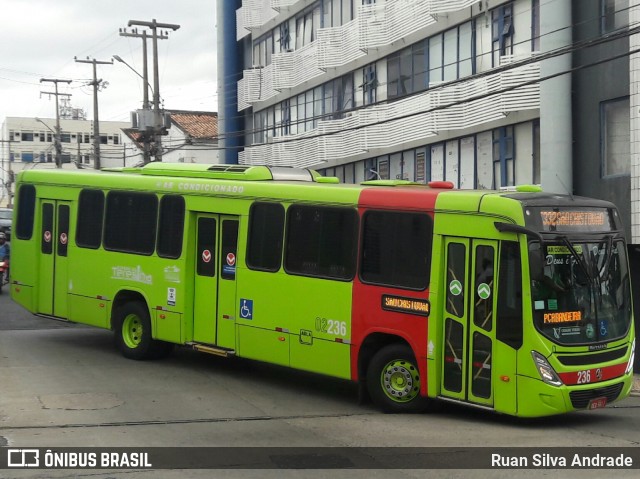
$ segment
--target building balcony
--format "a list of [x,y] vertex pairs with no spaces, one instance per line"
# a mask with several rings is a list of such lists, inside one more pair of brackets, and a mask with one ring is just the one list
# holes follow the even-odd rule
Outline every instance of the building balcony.
[[271,138],[269,143],[248,147],[239,154],[239,163],[249,165],[268,165],[321,168],[329,162],[344,163],[357,156],[361,157],[372,150],[398,151],[410,142],[432,143],[439,133],[446,132],[450,135],[457,131],[463,136],[465,131],[503,118],[512,112],[540,109],[539,79],[540,75],[540,64],[523,62],[510,64],[514,59],[505,56],[502,63],[505,68],[490,74],[467,80],[429,86],[430,90],[395,101],[349,112],[342,120],[318,121],[318,127],[302,134]]
[[[268,100],[284,88],[293,88],[325,73],[327,69],[336,68],[346,65],[366,55],[369,49],[387,46],[436,23],[438,14],[462,9],[479,2],[481,0],[388,0],[372,4],[358,6],[355,19],[339,27],[323,28],[318,31],[316,40],[306,46],[291,52],[273,54],[271,71],[266,67],[260,77],[260,83],[255,82],[256,73],[251,70],[245,71],[238,89],[238,112],[261,101]],[[252,0],[264,6],[270,2]],[[273,85],[276,91],[269,92],[269,85]],[[274,13],[273,7],[269,6],[270,11]],[[251,28],[245,24],[244,28]]]
[[291,7],[296,4],[300,0],[243,0],[243,6],[236,11],[236,21],[237,33],[236,37],[238,41],[250,34],[253,30],[258,29],[281,13],[285,13]]

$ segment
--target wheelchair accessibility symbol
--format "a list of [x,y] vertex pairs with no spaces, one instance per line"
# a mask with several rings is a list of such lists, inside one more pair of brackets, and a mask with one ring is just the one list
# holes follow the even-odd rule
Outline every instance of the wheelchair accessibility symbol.
[[241,318],[246,319],[253,320],[253,300],[241,298],[240,301],[240,310],[239,314]]

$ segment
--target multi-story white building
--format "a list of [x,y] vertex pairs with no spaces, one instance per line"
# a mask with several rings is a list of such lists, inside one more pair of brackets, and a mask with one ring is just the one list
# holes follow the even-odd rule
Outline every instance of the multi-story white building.
[[463,188],[489,188],[541,181],[539,137],[541,88],[540,29],[540,1],[522,0],[512,2],[448,0],[392,0],[382,1],[340,0],[295,1],[245,0],[237,11],[237,39],[245,51],[243,71],[237,85],[237,114],[244,114],[245,148],[238,155],[239,163],[308,166],[351,183],[374,177],[420,181],[446,179]]
[[[3,199],[3,203],[10,203],[9,190],[12,179],[21,170],[29,168],[55,168],[55,143],[56,119],[17,117],[6,117],[2,125],[2,141],[0,151],[0,175],[3,187],[0,195]],[[63,168],[94,168],[94,130],[92,121],[82,120],[60,119],[60,130],[61,158]],[[131,125],[123,122],[110,122],[106,121],[99,124],[101,167],[118,166],[131,162],[131,155],[138,156],[129,143],[122,142],[126,137],[121,130]]]
[[635,53],[640,37],[631,19],[640,18],[638,0],[232,0],[218,3],[219,110],[220,142],[226,163],[289,165],[311,167],[350,183],[372,178],[420,181],[449,180],[458,188],[496,188],[527,183],[541,184],[545,191],[597,197],[615,202],[621,211],[631,245],[640,245],[640,126],[639,54]]

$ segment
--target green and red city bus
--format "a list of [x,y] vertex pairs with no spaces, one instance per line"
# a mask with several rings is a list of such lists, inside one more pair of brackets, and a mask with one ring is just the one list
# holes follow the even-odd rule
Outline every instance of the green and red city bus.
[[635,347],[629,272],[623,228],[615,205],[604,201],[544,193],[535,187],[517,187],[513,191],[455,190],[449,181],[421,185],[400,181],[369,180],[358,185],[340,184],[311,170],[280,167],[151,163],[143,167],[100,171],[28,170],[18,176],[12,262],[11,297],[36,315],[112,329],[121,352],[130,359],[163,357],[177,344],[212,354],[247,358],[354,381],[382,409],[389,412],[417,411],[445,399],[517,416],[543,416],[602,407],[630,394]]

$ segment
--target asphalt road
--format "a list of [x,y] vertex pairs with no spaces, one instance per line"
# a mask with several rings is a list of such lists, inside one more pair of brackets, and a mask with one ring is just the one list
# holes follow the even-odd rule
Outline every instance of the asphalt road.
[[[483,446],[490,448],[517,446],[533,449],[569,447],[582,449],[586,447],[637,448],[640,444],[640,397],[632,397],[601,410],[534,420],[520,420],[478,410],[447,405],[439,413],[415,415],[384,415],[368,404],[358,404],[356,387],[352,383],[238,359],[221,359],[179,347],[171,357],[160,361],[128,361],[116,351],[110,331],[36,318],[14,304],[5,292],[0,297],[0,445],[15,448],[42,447],[168,447],[292,447],[325,448],[380,447],[395,455],[398,447],[438,446],[461,450]],[[263,470],[185,470],[73,471],[72,477],[108,478],[249,477],[328,477],[328,471],[303,469]],[[381,469],[329,471],[332,477],[462,477],[538,477],[558,474],[550,470],[524,470],[404,469],[395,471]],[[637,470],[561,470],[562,477],[637,477]],[[19,470],[0,470],[0,478],[70,477],[69,471]],[[402,458],[394,457],[394,464],[402,464]],[[382,455],[377,461],[388,460]]]

